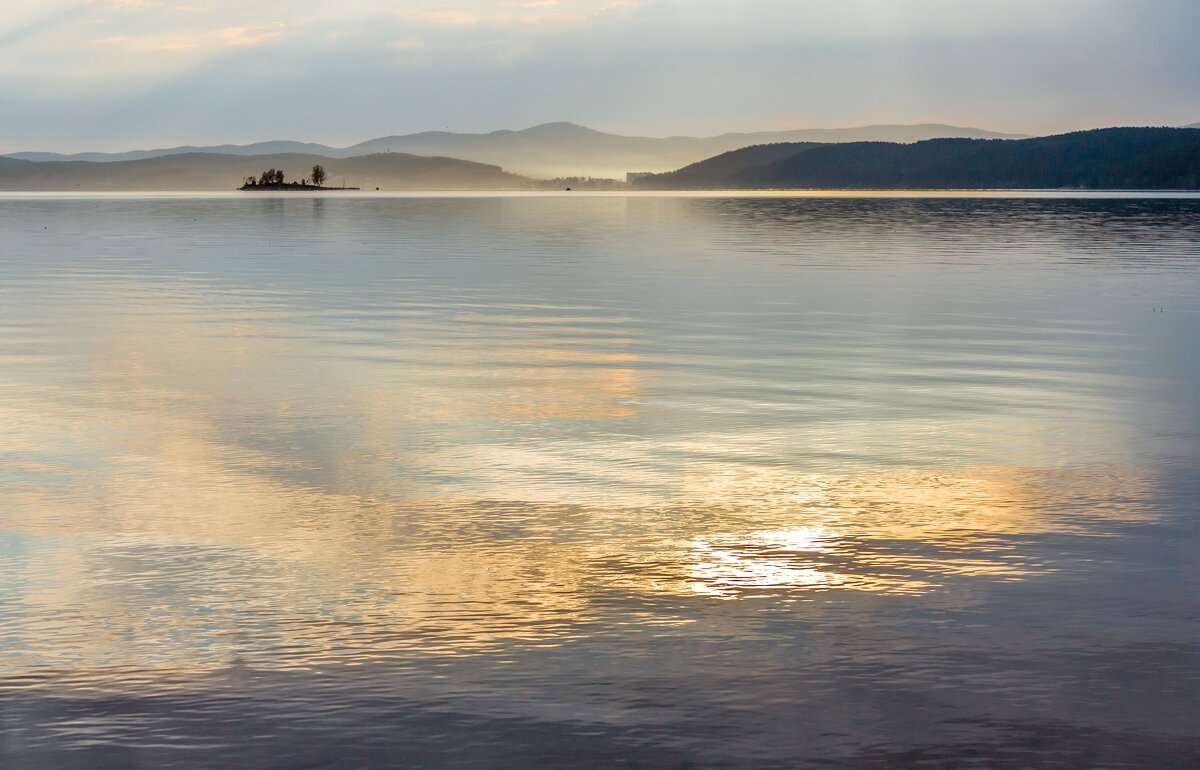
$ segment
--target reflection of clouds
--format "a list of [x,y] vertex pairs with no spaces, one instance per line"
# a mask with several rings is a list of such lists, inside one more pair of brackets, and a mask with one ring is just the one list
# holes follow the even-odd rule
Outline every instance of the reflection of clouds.
[[[42,359],[0,370],[6,463],[16,482],[0,493],[6,530],[34,538],[39,556],[19,569],[22,644],[0,650],[12,664],[220,666],[236,651],[272,651],[272,665],[306,666],[359,650],[371,655],[469,653],[515,643],[553,645],[569,640],[612,597],[734,598],[835,589],[889,594],[931,591],[958,575],[1012,580],[1054,565],[1034,565],[1002,539],[1143,517],[1153,481],[1143,469],[1101,463],[1053,470],[999,465],[922,469],[877,467],[864,462],[810,474],[780,460],[803,444],[852,450],[873,440],[865,421],[783,431],[765,422],[740,434],[697,430],[682,411],[675,423],[655,425],[632,321],[605,327],[595,318],[512,314],[490,325],[478,316],[469,329],[382,323],[352,341],[323,338],[246,296],[215,307],[193,292],[190,303],[142,289],[126,298],[138,312],[95,315],[58,364]],[[1010,431],[1004,422],[965,424],[924,413],[894,426],[916,444],[940,445],[955,430],[974,442],[982,431]],[[670,372],[659,370],[653,387],[671,393]]]
[[[68,542],[72,559],[56,559],[54,580],[36,563],[36,589],[25,592],[28,664],[66,658],[95,664],[186,660],[202,646],[205,659],[230,646],[230,626],[249,624],[264,644],[307,648],[306,655],[322,655],[334,646],[361,642],[359,624],[367,623],[376,648],[460,652],[495,646],[501,639],[546,642],[559,639],[587,607],[579,546],[472,539],[457,531],[498,510],[455,496],[443,501],[376,495],[362,479],[385,478],[397,463],[419,469],[428,462],[403,444],[413,434],[430,441],[430,424],[455,427],[485,421],[626,419],[639,382],[626,343],[542,346],[527,335],[497,335],[492,346],[424,359],[426,378],[377,367],[371,359],[329,356],[330,365],[298,370],[297,332],[268,311],[242,306],[215,313],[201,306],[144,304],[147,297],[137,296],[141,312],[98,319],[75,345],[90,361],[83,372],[59,372],[59,379],[31,368],[0,404],[9,432],[5,453],[21,457],[7,466],[26,480],[3,493],[7,529],[36,536],[41,543]],[[306,421],[324,409],[339,415],[341,433],[321,423],[322,433],[337,433],[324,456],[285,438],[306,433]],[[158,603],[140,604],[139,576],[126,571],[134,562],[160,583],[178,569],[192,576]],[[303,480],[317,463],[352,470],[346,493]],[[221,616],[259,605],[253,618],[206,625],[192,611],[212,596]],[[47,619],[74,617],[73,628],[103,627],[114,631],[82,637]],[[61,474],[57,484],[42,484],[32,474],[46,465]],[[450,371],[480,372],[467,383],[451,381]],[[304,608],[297,618],[276,617],[288,607]],[[323,617],[326,607],[346,616],[338,623]],[[412,542],[399,535],[412,524],[418,532]]]
[[[429,420],[454,422],[468,420],[602,420],[631,418],[636,415],[631,402],[638,394],[641,376],[635,367],[640,357],[631,353],[598,353],[594,351],[537,347],[534,340],[520,341],[500,339],[488,353],[486,362],[471,359],[470,354],[440,358],[439,363],[456,374],[440,388],[421,388],[412,396],[419,400]],[[463,398],[462,389],[467,389],[474,398]]]
[[[675,544],[675,551],[660,549],[642,560],[628,559],[624,566],[635,574],[639,564],[654,564],[659,578],[644,588],[653,592],[736,598],[780,592],[803,592],[836,589],[881,593],[921,593],[934,590],[954,576],[986,577],[997,580],[1017,580],[1058,567],[1052,563],[1034,563],[1007,538],[1094,530],[1099,519],[1112,524],[1149,518],[1153,478],[1139,467],[1106,465],[1051,470],[989,467],[934,471],[905,469],[857,473],[844,476],[780,477],[775,489],[747,488],[744,505],[695,502],[683,509],[695,517],[696,529]],[[663,578],[663,562],[679,565],[673,576]],[[635,577],[617,582],[631,590],[638,590]]]

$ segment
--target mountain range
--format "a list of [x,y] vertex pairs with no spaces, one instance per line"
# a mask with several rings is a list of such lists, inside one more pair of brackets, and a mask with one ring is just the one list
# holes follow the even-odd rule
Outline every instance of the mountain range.
[[637,180],[634,186],[650,189],[1185,189],[1200,189],[1200,130],[1167,128],[1114,128],[1019,140],[937,139],[908,144],[869,142],[838,144],[793,143],[751,147],[727,153],[668,173]]
[[[1200,189],[1200,130],[1161,128],[1117,128],[1017,140],[943,138],[907,143],[866,141],[838,143],[786,142],[754,145],[719,153],[670,172],[636,180],[635,189],[1052,189]],[[234,154],[192,152],[129,160],[89,161],[36,161],[0,156],[0,191],[194,191],[235,189],[244,178],[271,168],[282,169],[293,181],[308,175],[314,165],[324,165],[332,187],[351,186],[369,190],[463,190],[543,188],[556,185],[504,171],[499,165],[454,158],[391,151],[344,157],[310,153]],[[571,145],[537,141],[538,131],[517,132],[534,152],[566,154]],[[581,153],[599,153],[586,128],[582,130]],[[557,185],[590,186],[587,180],[558,180]],[[562,139],[561,126],[543,133]]]
[[82,153],[71,155],[41,152],[17,152],[6,157],[36,162],[55,161],[117,162],[190,154],[253,155],[308,154],[331,158],[346,158],[377,154],[395,153],[456,158],[494,165],[514,173],[536,177],[592,176],[624,179],[625,172],[665,172],[728,151],[752,145],[794,142],[839,143],[869,141],[912,142],[939,137],[982,138],[1018,138],[1014,135],[938,124],[904,125],[880,125],[841,129],[809,129],[726,134],[710,137],[681,136],[662,138],[615,135],[564,122],[543,124],[522,130],[505,130],[482,134],[431,132],[383,137],[342,148],[291,141],[274,141],[243,145],[192,146],[118,153]]
[[0,190],[23,191],[179,191],[234,190],[247,176],[256,175],[269,168],[283,169],[291,180],[307,176],[314,165],[321,164],[328,174],[328,187],[351,186],[369,190],[377,188],[388,190],[514,189],[528,182],[525,178],[505,172],[500,167],[451,158],[418,156],[404,153],[375,154],[349,158],[333,158],[311,154],[272,154],[253,157],[207,153],[188,153],[141,159],[107,162],[71,161],[36,162],[0,156]]

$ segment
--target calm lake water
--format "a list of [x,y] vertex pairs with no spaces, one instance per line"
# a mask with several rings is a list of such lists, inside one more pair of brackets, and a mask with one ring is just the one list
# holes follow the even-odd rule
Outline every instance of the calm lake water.
[[7,768],[679,767],[1184,768],[1200,763],[1200,197],[1047,199],[593,196],[503,197],[0,197],[0,766]]

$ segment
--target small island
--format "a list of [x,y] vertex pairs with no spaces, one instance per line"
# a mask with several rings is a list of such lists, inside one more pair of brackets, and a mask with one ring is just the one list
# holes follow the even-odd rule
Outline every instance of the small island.
[[263,172],[259,177],[249,176],[245,178],[244,183],[238,190],[245,191],[274,191],[278,190],[321,191],[359,190],[355,187],[324,187],[327,176],[323,166],[319,165],[313,166],[310,177],[291,182],[286,181],[284,171],[272,168]]

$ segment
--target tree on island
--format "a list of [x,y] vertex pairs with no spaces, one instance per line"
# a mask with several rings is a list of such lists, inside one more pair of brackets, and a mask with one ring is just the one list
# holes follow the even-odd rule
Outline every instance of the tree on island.
[[284,183],[284,172],[273,168],[262,173],[258,182],[259,185],[272,185]]
[[[241,189],[276,190],[310,189],[329,190],[324,184],[329,178],[323,166],[319,165],[313,166],[311,178],[307,177],[297,181],[287,182],[283,171],[273,168],[262,172],[257,178],[253,176],[245,177],[244,182]],[[342,189],[359,189],[345,187],[344,182]]]

